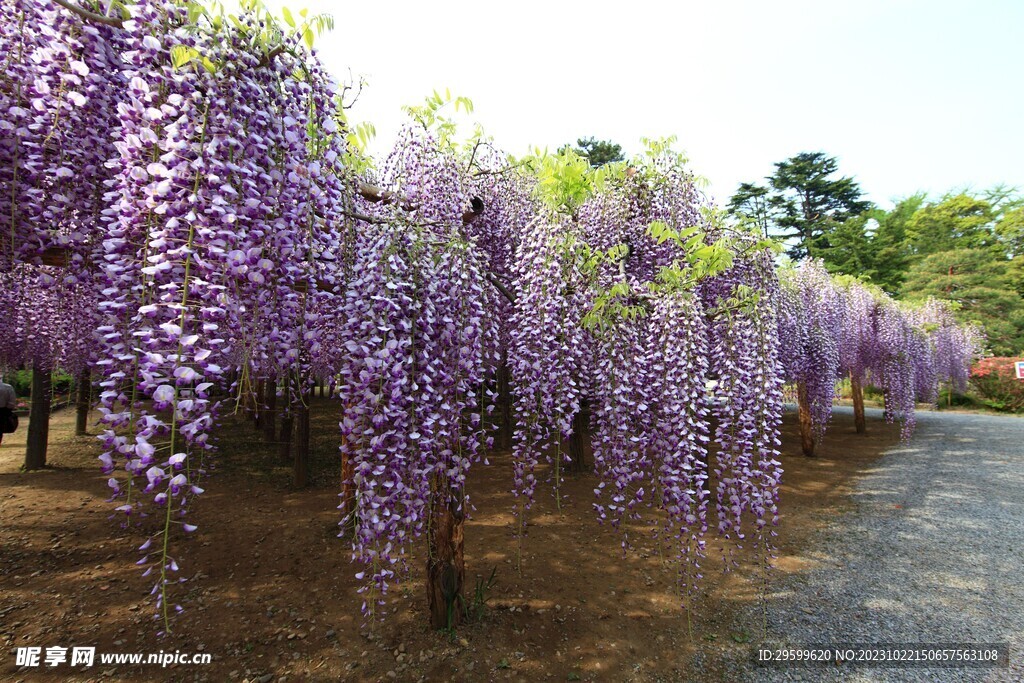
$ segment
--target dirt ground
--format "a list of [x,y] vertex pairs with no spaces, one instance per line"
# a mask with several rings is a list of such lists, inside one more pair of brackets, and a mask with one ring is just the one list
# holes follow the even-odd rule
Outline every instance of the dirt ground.
[[[365,632],[347,541],[337,538],[337,406],[325,400],[314,404],[314,486],[300,492],[291,488],[290,471],[247,421],[234,418],[222,432],[230,436],[190,520],[200,527],[178,554],[187,577],[178,594],[186,609],[169,636],[159,639],[148,596],[149,582],[134,565],[140,532],[118,528],[95,457],[100,451],[95,437],[73,437],[73,413],[57,413],[51,421],[49,469],[21,474],[26,422],[0,446],[0,680],[6,681],[436,681],[649,681],[724,680],[716,664],[726,648],[750,649],[763,635],[738,630],[733,615],[739,605],[759,600],[759,581],[742,551],[740,569],[723,574],[720,549],[710,546],[702,595],[695,606],[691,634],[674,588],[675,569],[660,558],[656,545],[634,529],[635,550],[623,555],[616,531],[598,524],[592,509],[594,474],[566,478],[561,513],[550,495],[540,488],[524,545],[522,575],[515,572],[510,463],[507,453],[492,454],[490,466],[474,466],[468,487],[476,510],[466,529],[467,593],[496,569],[483,617],[451,634],[429,630],[421,571],[425,541],[417,542],[409,581],[392,590],[386,621]],[[868,436],[855,435],[851,417],[836,416],[815,459],[800,457],[792,413],[784,422],[782,516],[776,572],[802,572],[811,566],[801,551],[815,527],[848,508],[847,483],[899,438],[897,428],[871,420]],[[118,665],[83,667],[19,668],[14,661],[17,646],[95,646],[97,653],[206,652],[214,658],[209,665]]]

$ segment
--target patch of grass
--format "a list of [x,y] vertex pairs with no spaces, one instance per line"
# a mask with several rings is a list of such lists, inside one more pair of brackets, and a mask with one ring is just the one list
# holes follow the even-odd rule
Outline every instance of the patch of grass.
[[475,584],[473,594],[467,607],[467,612],[466,616],[469,621],[480,621],[486,613],[487,604],[490,598],[490,593],[495,583],[496,571],[497,567],[493,567],[491,572],[486,580],[478,576]]

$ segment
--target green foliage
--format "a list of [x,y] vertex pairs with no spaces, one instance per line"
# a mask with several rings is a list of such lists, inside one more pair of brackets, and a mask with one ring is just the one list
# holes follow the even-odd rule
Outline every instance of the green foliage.
[[596,188],[594,172],[586,158],[581,156],[571,149],[564,149],[553,155],[541,153],[530,161],[537,178],[537,188],[544,205],[555,212],[571,214],[591,196]]
[[983,249],[997,247],[998,243],[992,228],[994,217],[991,206],[988,202],[965,194],[961,194],[943,200],[937,204],[929,204],[917,210],[906,224],[907,241],[914,254],[921,257],[940,252],[958,249]]
[[834,226],[828,238],[829,245],[821,250],[820,256],[830,272],[852,274],[857,273],[869,276],[876,271],[878,260],[877,248],[868,231],[869,216],[862,213]]
[[747,218],[753,223],[764,237],[769,237],[769,191],[767,187],[749,183],[741,183],[736,192],[730,199],[727,208],[730,214]]
[[[907,224],[913,216],[924,204],[926,196],[922,193],[918,193],[897,202],[893,209],[889,211],[874,209],[868,213],[869,219],[874,220],[876,226],[873,234],[869,234],[870,252],[873,257],[872,268],[860,274],[867,277],[875,284],[891,295],[896,295],[902,285],[910,260],[910,252],[907,245]],[[841,272],[854,272],[848,270],[835,268]],[[826,262],[830,257],[826,254]]]
[[939,395],[936,405],[938,409],[955,407],[960,408],[972,408],[978,406],[978,402],[975,398],[968,394],[961,394],[954,391],[949,387],[945,386],[940,388]]
[[[430,96],[426,97],[422,105],[406,105],[402,107],[403,111],[425,128],[432,131],[437,137],[439,145],[443,148],[456,149],[460,146],[456,135],[458,130],[458,123],[453,115],[457,115],[461,111],[466,114],[471,114],[474,110],[474,105],[469,98],[461,96],[453,96],[450,90],[446,88],[443,94],[435,90]],[[482,134],[478,126],[477,133]]]
[[[334,18],[328,14],[309,15],[306,9],[299,11],[300,20],[296,21],[291,11],[287,7],[282,8],[283,24],[262,0],[239,0],[239,7],[243,12],[254,14],[259,20],[258,29],[243,23],[238,16],[227,12],[223,4],[216,0],[203,2],[196,0],[186,0],[182,4],[187,9],[188,24],[195,26],[201,23],[219,30],[223,27],[232,29],[234,35],[247,39],[254,54],[262,55],[265,60],[270,60],[275,52],[282,51],[289,38],[298,35],[309,50],[313,48],[316,37],[334,29]],[[221,66],[191,47],[183,45],[172,45],[169,52],[174,69],[181,69],[189,66],[206,69],[210,73],[216,73]]]
[[[648,228],[648,235],[659,245],[671,240],[677,247],[680,253],[671,266],[661,268],[653,281],[645,283],[647,291],[635,291],[624,279],[597,293],[591,309],[582,320],[584,327],[593,330],[602,330],[619,320],[633,320],[647,314],[645,295],[668,291],[689,292],[700,281],[719,274],[732,267],[735,256],[777,247],[773,240],[749,240],[744,236],[724,237],[708,245],[706,233],[695,226],[678,230],[660,221],[654,221]],[[603,263],[621,263],[629,256],[630,246],[621,243],[606,251],[587,252],[579,271],[592,277]],[[760,294],[749,287],[739,286],[733,296],[722,302],[718,308],[708,312],[713,316],[739,310],[747,310],[758,302]]]
[[[19,398],[27,398],[31,395],[32,372],[30,368],[4,372],[4,382],[11,385]],[[74,377],[58,369],[51,374],[51,391],[56,394],[65,394],[70,392],[75,382]]]
[[862,193],[857,183],[849,177],[833,177],[838,171],[838,160],[821,152],[805,152],[775,164],[775,173],[767,178],[768,187],[747,183],[742,184],[729,203],[729,210],[735,215],[745,216],[764,228],[765,232],[789,241],[787,252],[794,260],[819,256],[831,246],[830,237],[837,225],[870,209],[872,204],[861,199]]
[[1018,207],[1005,212],[996,223],[994,229],[997,237],[1008,254],[1013,257],[1024,255],[1024,208]]
[[568,144],[559,149],[559,153],[570,149],[578,155],[587,159],[591,166],[597,168],[609,163],[625,161],[621,146],[609,140],[597,140],[593,137],[578,138],[575,149]]
[[30,395],[31,389],[31,385],[32,371],[27,369],[10,371],[4,373],[4,382],[11,385],[18,397],[24,397]]
[[991,350],[1000,355],[1017,353],[1024,349],[1024,302],[1016,288],[1020,278],[1018,263],[994,255],[990,249],[975,248],[943,251],[928,255],[911,266],[901,291],[902,297],[909,300],[923,300],[930,296],[957,302],[960,306],[957,316],[966,322],[975,322],[985,331]]

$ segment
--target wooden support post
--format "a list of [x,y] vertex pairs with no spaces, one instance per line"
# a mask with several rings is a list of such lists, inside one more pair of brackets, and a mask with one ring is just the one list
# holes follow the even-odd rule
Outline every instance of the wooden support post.
[[447,479],[435,477],[431,486],[430,529],[428,536],[427,582],[428,601],[431,626],[436,629],[454,628],[461,623],[465,610],[463,593],[465,577],[464,544],[464,509],[459,498],[450,488]]
[[851,372],[851,390],[854,410],[855,428],[858,434],[866,434],[866,424],[863,394],[861,379]]
[[32,369],[31,403],[24,468],[30,470],[42,468],[46,466],[49,420],[51,408],[51,377],[49,368],[43,368],[36,362]]
[[274,442],[276,438],[277,389],[277,381],[276,377],[272,376],[265,381],[263,402],[264,410],[261,418],[262,422],[262,428],[264,439],[269,442]]
[[75,432],[76,436],[82,436],[87,435],[88,417],[91,406],[91,377],[88,369],[83,369],[79,374],[77,381],[76,406],[76,425]]
[[279,458],[284,462],[290,462],[292,458],[292,452],[291,452],[294,418],[294,407],[291,400],[291,384],[287,374],[284,383],[283,394],[282,398],[283,404],[283,410],[281,420],[281,427],[279,437]]
[[815,456],[815,443],[810,405],[806,387],[803,382],[798,382],[797,386],[798,390],[798,407],[801,444],[803,455],[810,457]]

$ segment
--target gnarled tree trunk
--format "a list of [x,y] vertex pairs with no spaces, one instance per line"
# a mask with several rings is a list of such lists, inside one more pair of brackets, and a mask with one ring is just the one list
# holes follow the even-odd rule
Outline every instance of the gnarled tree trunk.
[[275,441],[276,435],[277,391],[277,381],[276,377],[272,376],[265,380],[263,401],[264,407],[262,418],[262,427],[264,439],[269,442]]
[[861,381],[854,373],[851,373],[851,389],[854,411],[854,416],[856,433],[861,434],[866,434],[866,424],[864,404],[863,393]]
[[574,473],[582,473],[586,470],[585,456],[588,421],[588,409],[582,402],[580,408],[574,416],[572,422],[572,434],[570,434],[567,454],[569,459],[568,466],[569,470]]
[[76,436],[83,436],[87,434],[88,418],[91,406],[91,378],[88,369],[83,369],[77,379],[76,408],[76,427],[75,432]]
[[464,610],[463,594],[465,575],[464,548],[464,528],[465,514],[461,501],[449,487],[447,480],[435,478],[432,485],[430,529],[428,536],[427,587],[431,627],[438,629],[455,627],[462,621]]
[[28,429],[25,460],[24,466],[26,470],[38,469],[46,466],[49,421],[51,409],[51,377],[49,368],[43,368],[38,364],[34,364],[32,369],[31,406]]

